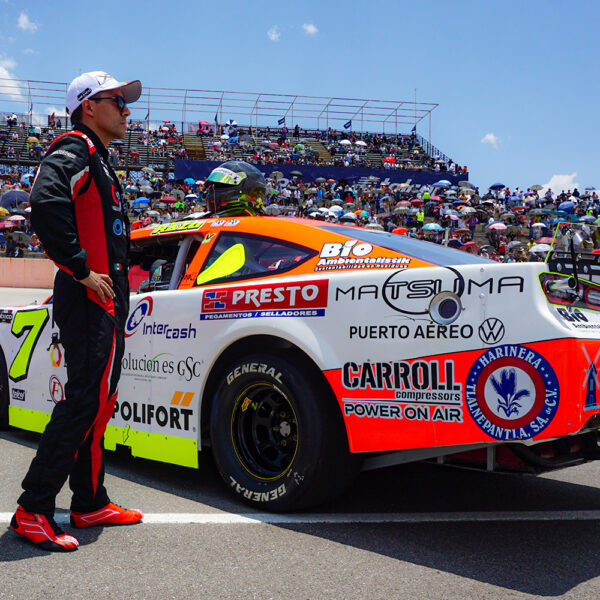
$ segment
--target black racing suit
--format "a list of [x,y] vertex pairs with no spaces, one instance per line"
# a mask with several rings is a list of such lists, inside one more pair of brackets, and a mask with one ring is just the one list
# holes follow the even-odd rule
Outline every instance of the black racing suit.
[[[39,445],[37,453],[23,482],[24,491],[18,502],[27,511],[53,515],[55,507],[55,498],[69,476],[73,494],[71,510],[79,512],[94,511],[110,502],[104,486],[103,436],[114,407],[124,348],[124,328],[129,306],[129,288],[127,274],[129,246],[129,224],[118,179],[109,164],[107,150],[92,130],[79,124],[77,129],[55,139],[42,163],[31,192],[31,222],[47,254],[59,268],[54,281],[53,315],[60,331],[60,341],[64,348],[68,380],[65,386],[65,399],[56,405]],[[78,281],[88,276],[91,270],[112,277],[115,298],[102,303],[98,295]]]

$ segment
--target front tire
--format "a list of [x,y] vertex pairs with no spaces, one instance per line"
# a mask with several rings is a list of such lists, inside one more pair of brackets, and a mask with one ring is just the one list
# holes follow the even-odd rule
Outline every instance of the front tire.
[[231,491],[247,504],[274,511],[294,510],[315,505],[338,495],[349,485],[358,471],[359,460],[349,453],[345,430],[340,412],[332,393],[318,369],[295,357],[255,354],[233,362],[225,371],[225,377],[213,401],[210,431],[214,457],[221,476]]

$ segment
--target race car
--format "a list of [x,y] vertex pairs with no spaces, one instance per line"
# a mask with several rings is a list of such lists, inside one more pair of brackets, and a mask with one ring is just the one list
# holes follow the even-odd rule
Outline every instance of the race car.
[[[422,460],[488,469],[539,472],[598,458],[600,325],[599,255],[564,249],[553,252],[546,262],[503,264],[434,243],[365,228],[295,218],[256,216],[252,217],[184,219],[132,232],[131,299],[118,399],[105,436],[105,448],[128,447],[133,456],[197,468],[199,451],[210,447],[224,483],[240,500],[266,510],[283,511],[312,507],[344,491],[360,470]],[[0,311],[0,419],[14,427],[42,432],[56,403],[63,401],[66,378],[65,360],[50,301],[38,306],[8,307]]]

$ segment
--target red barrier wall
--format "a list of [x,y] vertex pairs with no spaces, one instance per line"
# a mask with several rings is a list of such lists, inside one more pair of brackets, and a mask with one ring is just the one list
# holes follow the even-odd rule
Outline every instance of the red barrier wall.
[[52,288],[54,279],[55,268],[53,262],[47,259],[13,258],[8,258],[2,257],[0,260],[0,287],[48,288]]

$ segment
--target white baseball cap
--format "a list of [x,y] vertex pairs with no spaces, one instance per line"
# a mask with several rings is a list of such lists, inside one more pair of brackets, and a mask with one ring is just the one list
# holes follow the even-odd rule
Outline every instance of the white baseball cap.
[[67,91],[67,97],[66,102],[69,113],[72,114],[81,104],[86,99],[102,91],[116,89],[120,89],[126,104],[132,103],[138,100],[141,94],[142,88],[140,80],[124,82],[120,82],[110,75],[102,71],[92,71],[80,75],[71,82]]

